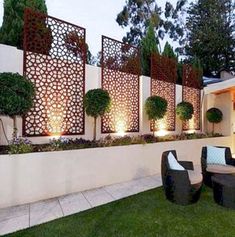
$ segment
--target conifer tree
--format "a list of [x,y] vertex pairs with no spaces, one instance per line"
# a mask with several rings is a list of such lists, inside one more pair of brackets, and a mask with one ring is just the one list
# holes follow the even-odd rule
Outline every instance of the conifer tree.
[[23,36],[24,16],[24,12],[25,8],[30,8],[36,11],[42,12],[43,13],[47,13],[47,9],[46,5],[45,0],[4,0],[4,12],[3,21],[2,25],[0,29],[0,43],[9,45],[14,46],[20,49],[24,48],[23,47]]
[[187,44],[185,52],[189,60],[192,61],[195,57],[200,60],[205,76],[219,76],[220,69],[221,70],[235,71],[235,4],[234,0],[198,0],[196,3],[192,3],[188,11],[187,23],[186,25],[188,33],[187,38]]
[[155,35],[154,29],[152,24],[150,24],[146,36],[142,39],[141,44],[141,60],[142,74],[148,76],[150,75],[151,59],[151,55],[154,53],[159,53],[157,42]]

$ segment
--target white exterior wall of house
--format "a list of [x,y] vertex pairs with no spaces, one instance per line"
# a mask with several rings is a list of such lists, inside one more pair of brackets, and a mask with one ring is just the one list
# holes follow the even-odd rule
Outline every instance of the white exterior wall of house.
[[[232,96],[230,92],[225,92],[227,93],[217,94],[219,95],[213,94],[209,94],[205,96],[204,105],[205,103],[204,109],[205,111],[209,109],[210,108],[215,107],[221,110],[223,114],[223,119],[221,123],[217,124],[215,124],[215,131],[216,133],[220,133],[224,135],[230,135],[234,132],[232,131],[233,127],[233,111]],[[211,132],[212,130],[212,124],[210,123],[205,119],[204,124],[206,132]]]
[[[23,74],[23,51],[19,50],[14,47],[3,45],[0,44],[0,72],[10,72]],[[127,133],[130,135],[143,134],[150,133],[150,127],[149,123],[148,118],[145,112],[144,107],[145,100],[150,96],[150,84],[151,80],[149,77],[141,76],[140,79],[140,129],[139,133]],[[85,91],[87,92],[88,90],[101,87],[101,68],[93,66],[86,65],[85,82]],[[93,133],[93,120],[91,117],[85,116],[85,135],[73,136],[67,136],[70,137],[81,137],[87,139],[92,139]],[[4,123],[7,136],[10,139],[12,135],[12,129],[13,123],[11,118],[2,116],[1,118]],[[51,137],[31,137],[30,139],[33,143],[37,143],[39,144],[43,143],[47,143]],[[182,101],[182,86],[176,84],[176,104]],[[100,119],[98,119],[97,128],[97,138],[107,136],[107,134],[101,134],[101,124]],[[176,117],[176,128],[175,132],[169,132],[169,134],[179,133],[181,130],[181,122]],[[21,136],[22,134],[22,119],[17,117],[18,135]],[[5,139],[3,135],[2,127],[0,124],[0,144],[5,145],[6,143]]]

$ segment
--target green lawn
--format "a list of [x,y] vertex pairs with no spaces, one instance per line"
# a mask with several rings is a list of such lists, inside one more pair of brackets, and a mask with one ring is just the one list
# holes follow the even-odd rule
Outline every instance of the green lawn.
[[235,211],[221,207],[214,203],[211,190],[207,189],[203,191],[202,196],[198,203],[190,206],[179,206],[166,201],[161,187],[160,188],[149,191],[87,211],[57,220],[23,231],[7,236],[22,237],[26,236],[35,237],[72,237],[140,237],[172,237],[176,236],[183,237],[192,237],[196,236],[201,237],[231,237],[235,236]]

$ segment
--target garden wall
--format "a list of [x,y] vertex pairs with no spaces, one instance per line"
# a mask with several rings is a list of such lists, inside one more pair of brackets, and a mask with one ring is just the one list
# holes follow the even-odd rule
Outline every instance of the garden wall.
[[[0,72],[17,72],[21,74],[23,73],[23,52],[13,47],[0,44]],[[141,76],[140,79],[140,129],[139,134],[150,133],[150,124],[147,116],[144,110],[144,105],[145,101],[150,95],[150,84],[151,80],[149,77]],[[85,86],[85,91],[92,89],[101,87],[101,68],[93,66],[87,65],[86,64]],[[85,135],[73,136],[71,137],[81,137],[87,139],[92,139],[93,125],[93,119],[85,115]],[[12,120],[6,117],[1,117],[4,122],[8,138],[10,139],[12,134]],[[29,139],[35,143],[47,143],[51,137],[34,137]],[[182,101],[182,87],[176,84],[176,104]],[[97,129],[97,139],[108,134],[101,134],[101,123],[99,119]],[[176,128],[175,132],[170,133],[179,133],[181,129],[181,122],[178,120],[176,120]],[[18,124],[19,135],[23,134],[22,133],[22,119],[18,118],[17,124]],[[2,128],[0,125],[0,144],[7,144],[3,136]],[[138,134],[137,132],[133,134]]]
[[98,148],[55,152],[33,153],[17,155],[0,155],[0,208],[37,201],[71,193],[95,188],[135,179],[160,173],[162,151],[173,149],[177,150],[179,160],[188,160],[193,161],[195,165],[200,165],[200,155],[202,146],[207,145],[212,145],[231,146],[232,141],[231,137],[220,137],[218,138],[213,138],[192,140],[169,142],[141,145],[120,146],[116,147]]

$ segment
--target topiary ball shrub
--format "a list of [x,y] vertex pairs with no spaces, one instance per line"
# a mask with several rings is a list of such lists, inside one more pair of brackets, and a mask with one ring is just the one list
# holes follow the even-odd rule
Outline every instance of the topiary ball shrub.
[[20,75],[16,73],[0,73],[0,114],[3,115],[10,116],[10,117],[23,115],[29,111],[33,104],[33,100],[34,96],[35,93],[33,84],[23,76]]
[[209,108],[211,109],[207,110],[206,115],[207,120],[211,123],[220,123],[222,120],[223,119],[223,115],[222,111],[217,108]]
[[168,103],[167,102],[164,98],[157,96],[152,96],[148,97],[145,103],[145,109],[147,114],[149,118],[149,120],[155,120],[162,119],[165,115],[167,111],[167,107]]
[[22,116],[26,114],[30,109],[33,105],[33,101],[35,93],[35,91],[33,83],[25,78],[25,77],[17,73],[0,73],[0,115],[10,116],[13,120],[13,125],[14,129],[13,136],[16,136],[16,116]]
[[84,98],[84,107],[86,112],[88,116],[90,116],[94,118],[94,128],[93,139],[96,140],[96,123],[97,119],[99,116],[103,116],[109,109],[111,104],[111,99],[108,92],[106,90],[100,89],[92,89],[94,90],[89,90],[86,94]]
[[209,108],[211,109],[207,110],[206,115],[207,120],[211,123],[213,124],[213,134],[214,132],[214,124],[220,123],[221,122],[223,118],[223,114],[222,111],[217,108]]
[[[153,120],[154,122],[158,120],[158,119],[162,119],[165,115],[167,111],[167,107],[168,103],[167,102],[164,98],[157,96],[152,96],[148,97],[145,103],[145,109],[148,116],[149,120]],[[155,125],[153,131],[153,137],[154,135],[155,129]]]
[[181,119],[180,120],[184,121],[188,121],[188,120],[192,119],[193,113],[194,113],[194,109],[192,104],[188,102],[184,102],[184,101],[182,102],[177,105],[176,112],[177,116]]

